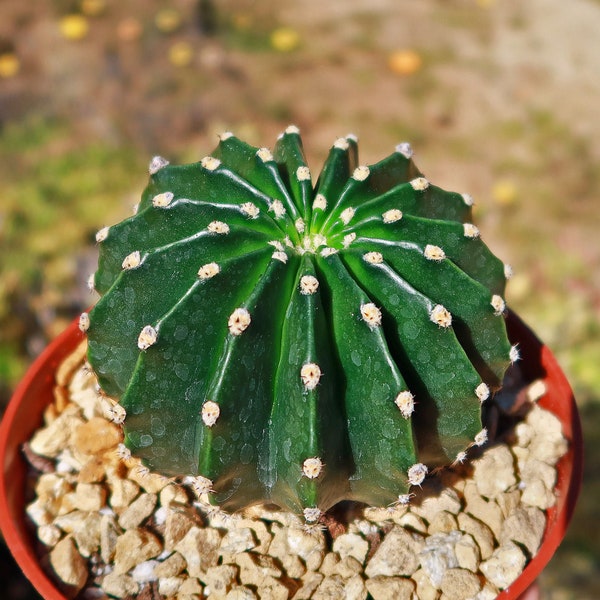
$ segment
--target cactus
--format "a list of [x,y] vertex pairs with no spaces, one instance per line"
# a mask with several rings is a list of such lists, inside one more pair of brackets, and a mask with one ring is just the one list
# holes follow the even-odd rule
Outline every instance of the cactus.
[[263,500],[315,518],[340,500],[349,499],[377,506],[406,499],[411,485],[420,485],[430,468],[464,458],[469,447],[486,442],[482,405],[501,384],[506,367],[518,356],[506,337],[503,294],[508,268],[488,250],[471,221],[471,197],[444,191],[430,184],[414,165],[409,144],[400,144],[391,156],[371,166],[359,165],[356,137],[337,139],[314,187],[297,127],[291,126],[279,137],[273,151],[250,146],[229,133],[222,135],[215,151],[195,164],[173,166],[158,156],[149,164],[150,180],[135,215],[97,234],[100,250],[99,267],[91,282],[102,297],[80,322],[88,337],[88,358],[104,391],[123,406],[126,445],[149,467],[170,476],[195,475],[199,488],[226,509],[235,510]]

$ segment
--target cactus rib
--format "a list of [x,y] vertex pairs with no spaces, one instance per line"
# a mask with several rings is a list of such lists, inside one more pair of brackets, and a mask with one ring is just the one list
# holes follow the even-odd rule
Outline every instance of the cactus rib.
[[430,183],[415,166],[409,145],[401,143],[393,154],[373,165],[359,165],[357,140],[351,135],[336,140],[314,187],[297,127],[290,126],[278,139],[273,151],[251,146],[229,133],[222,135],[215,151],[196,164],[175,166],[155,156],[149,168],[150,180],[135,215],[97,233],[101,259],[92,283],[103,297],[79,322],[89,339],[88,357],[106,393],[119,399],[127,447],[149,467],[171,476],[194,476],[199,491],[231,511],[259,502],[272,502],[314,519],[343,498],[379,505],[406,499],[411,485],[420,485],[430,468],[465,456],[465,450],[488,439],[481,420],[482,406],[501,384],[507,366],[519,356],[506,336],[504,290],[508,268],[488,251],[471,219],[471,197],[443,191]]

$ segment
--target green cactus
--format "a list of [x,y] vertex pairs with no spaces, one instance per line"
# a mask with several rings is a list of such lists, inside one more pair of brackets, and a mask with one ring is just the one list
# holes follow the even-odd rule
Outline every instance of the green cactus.
[[446,192],[430,184],[415,167],[409,144],[400,144],[392,155],[370,167],[358,165],[355,137],[337,139],[315,186],[306,163],[298,130],[291,125],[279,138],[273,151],[251,147],[227,132],[212,155],[190,165],[172,166],[158,156],[150,162],[150,181],[135,215],[99,232],[100,258],[92,283],[102,296],[90,313],[81,315],[81,327],[88,334],[88,357],[106,394],[118,399],[125,410],[126,445],[149,467],[170,476],[198,475],[199,487],[211,491],[213,500],[231,511],[265,500],[301,513],[311,520],[343,498],[378,505],[406,499],[410,485],[420,485],[429,468],[464,458],[467,447],[485,442],[487,432],[482,426],[482,405],[501,384],[507,366],[518,354],[508,341],[503,315],[506,268],[485,246],[472,222],[469,196]]

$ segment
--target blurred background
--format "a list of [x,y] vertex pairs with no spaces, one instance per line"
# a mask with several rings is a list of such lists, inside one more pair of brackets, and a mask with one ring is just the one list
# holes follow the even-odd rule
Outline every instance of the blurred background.
[[[600,511],[596,508],[600,492],[600,269],[600,118],[600,2],[596,0],[421,0],[303,0],[168,0],[0,0],[0,412],[4,409],[16,382],[43,346],[94,300],[85,283],[96,264],[95,231],[129,215],[146,182],[148,160],[157,153],[174,162],[196,161],[215,147],[218,133],[227,129],[254,145],[272,146],[277,134],[291,122],[301,127],[309,163],[316,174],[334,138],[352,132],[360,138],[361,162],[370,164],[389,154],[399,141],[412,142],[418,166],[432,182],[446,189],[470,193],[476,200],[476,222],[494,252],[515,268],[506,299],[554,351],[573,384],[583,420],[586,448],[585,485],[569,535],[541,579],[544,600],[594,600],[600,597]],[[0,543],[0,576],[4,599],[35,598]]]

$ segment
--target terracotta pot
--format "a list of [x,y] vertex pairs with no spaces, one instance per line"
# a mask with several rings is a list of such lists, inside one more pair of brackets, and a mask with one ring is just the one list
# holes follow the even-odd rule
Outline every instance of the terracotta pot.
[[[75,321],[45,349],[33,364],[17,388],[0,425],[0,526],[8,546],[25,575],[46,600],[64,600],[64,596],[42,568],[35,551],[36,543],[32,528],[27,525],[24,496],[27,467],[20,450],[21,446],[41,424],[43,411],[53,398],[54,373],[61,361],[72,351],[83,338]],[[499,600],[517,599],[530,587],[552,556],[564,536],[574,508],[581,484],[583,461],[582,438],[579,417],[571,388],[552,354],[516,316],[511,315],[508,322],[510,337],[513,343],[518,343],[523,360],[522,365],[528,377],[544,377],[549,391],[539,404],[551,411],[562,421],[564,433],[570,443],[569,452],[558,462],[557,504],[548,511],[548,523],[541,548],[518,579],[498,596]]]

